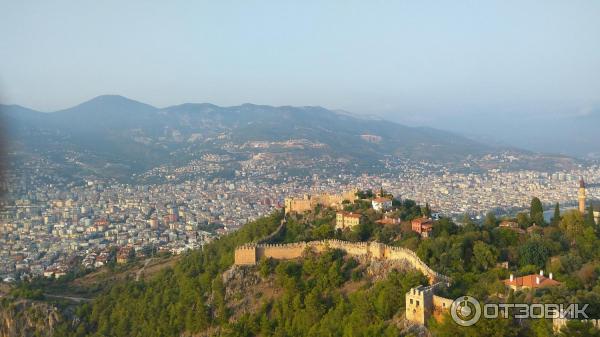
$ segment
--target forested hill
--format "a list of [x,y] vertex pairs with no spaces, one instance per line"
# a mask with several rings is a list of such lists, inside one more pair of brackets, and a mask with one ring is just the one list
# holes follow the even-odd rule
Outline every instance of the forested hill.
[[[91,302],[65,306],[58,302],[63,318],[50,330],[57,336],[295,336],[426,336],[426,330],[410,324],[404,319],[405,293],[413,286],[427,284],[427,277],[407,267],[388,265],[380,261],[350,257],[340,250],[329,250],[322,254],[306,254],[302,259],[283,261],[267,259],[252,267],[232,267],[234,249],[241,244],[258,241],[277,229],[284,214],[276,213],[248,224],[239,230],[186,255],[175,265],[146,280],[125,279],[111,285]],[[397,223],[380,225],[383,214],[372,209],[367,199],[344,205],[345,210],[362,216],[363,222],[350,230],[335,231],[335,210],[317,207],[313,212],[287,215],[285,228],[272,240],[282,243],[336,238],[347,241],[376,241],[413,250],[431,268],[452,278],[452,285],[437,295],[452,299],[467,294],[485,302],[534,303],[600,303],[600,267],[599,228],[591,219],[583,217],[578,211],[568,211],[546,224],[536,207],[514,219],[498,219],[491,213],[478,224],[465,217],[460,227],[445,217],[434,222],[430,238],[425,239],[411,230],[411,220],[430,213],[429,207],[421,207],[410,200],[393,200],[393,209],[386,216],[401,220]],[[434,336],[448,337],[465,336],[598,336],[600,332],[583,323],[571,322],[559,335],[553,332],[550,320],[483,320],[469,328],[459,327],[445,314],[440,321],[430,320],[428,330]],[[502,283],[511,274],[518,276],[537,274],[540,269],[553,273],[560,286],[536,291],[512,291]],[[51,298],[42,299],[49,287],[36,289],[35,283],[19,285],[12,294],[17,303],[22,295],[52,302]],[[504,220],[517,222],[519,229],[498,226]],[[3,307],[12,305],[8,296],[2,303]]]

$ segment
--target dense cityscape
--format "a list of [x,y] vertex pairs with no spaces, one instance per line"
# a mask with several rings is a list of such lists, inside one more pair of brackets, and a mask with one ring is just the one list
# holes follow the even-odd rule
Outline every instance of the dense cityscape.
[[[435,211],[459,221],[465,213],[478,220],[491,210],[498,215],[513,215],[527,207],[533,196],[539,197],[548,209],[557,202],[564,208],[575,206],[577,199],[577,182],[581,176],[590,182],[600,181],[600,169],[596,166],[556,172],[491,170],[480,172],[460,172],[438,165],[405,161],[386,162],[384,173],[355,175],[344,172],[334,175],[326,169],[312,169],[313,175],[290,175],[290,162],[264,152],[240,163],[231,177],[219,177],[218,173],[233,162],[232,158],[226,155],[207,154],[182,167],[159,167],[145,173],[143,177],[159,176],[166,182],[153,184],[128,184],[91,177],[78,183],[43,184],[51,174],[41,167],[24,171],[12,170],[6,187],[7,193],[0,216],[1,227],[0,275],[6,280],[44,275],[58,277],[64,275],[74,266],[90,269],[100,267],[112,260],[125,262],[129,256],[143,257],[158,251],[176,254],[198,248],[220,235],[237,229],[244,224],[281,208],[285,197],[353,189],[384,189],[400,199],[411,199],[423,204],[428,203]],[[595,184],[589,184],[588,193],[589,200],[600,199],[600,192]],[[309,169],[318,163],[304,162],[304,168]],[[211,179],[202,176],[215,174]]]

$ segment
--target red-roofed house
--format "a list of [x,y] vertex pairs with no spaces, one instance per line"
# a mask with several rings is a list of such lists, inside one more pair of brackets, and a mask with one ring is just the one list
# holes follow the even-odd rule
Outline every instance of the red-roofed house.
[[418,219],[413,219],[411,222],[412,230],[418,233],[424,238],[430,237],[431,236],[431,232],[433,228],[433,223],[432,219],[426,218],[416,218]]
[[545,277],[543,271],[541,270],[539,275],[535,274],[528,275],[520,277],[515,277],[511,274],[509,279],[503,281],[506,286],[512,289],[516,290],[529,289],[533,289],[547,287],[551,287],[560,285],[561,283],[553,279],[552,273],[549,274],[549,277]]

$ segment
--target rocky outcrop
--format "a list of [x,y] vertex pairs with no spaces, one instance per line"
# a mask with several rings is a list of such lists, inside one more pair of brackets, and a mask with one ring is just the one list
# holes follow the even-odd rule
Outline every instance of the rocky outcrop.
[[239,319],[242,315],[256,312],[264,301],[278,296],[279,292],[274,285],[273,277],[262,278],[259,274],[255,267],[241,266],[234,265],[222,274],[222,278],[224,287],[225,302],[232,315],[229,319],[232,321]]
[[39,302],[23,300],[12,302],[5,300],[0,305],[0,337],[7,337],[52,336],[58,324],[63,320],[58,308],[43,302]]

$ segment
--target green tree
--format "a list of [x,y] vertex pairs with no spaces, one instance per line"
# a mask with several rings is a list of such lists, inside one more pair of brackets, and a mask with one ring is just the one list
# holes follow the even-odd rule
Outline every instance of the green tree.
[[598,239],[594,230],[593,227],[588,226],[583,230],[582,234],[578,237],[577,242],[577,248],[580,254],[583,258],[590,259],[594,258],[596,256],[598,249],[597,241]]
[[585,219],[585,224],[588,226],[592,227],[592,228],[596,226],[595,220],[594,219],[593,206],[592,202],[590,202],[588,208]]
[[473,267],[477,270],[482,271],[486,270],[495,266],[498,257],[498,253],[495,247],[488,245],[481,241],[476,241],[473,247],[473,257],[472,261],[473,263]]
[[545,224],[544,218],[543,215],[543,207],[541,202],[539,198],[535,197],[533,197],[531,202],[530,213],[530,218],[532,222],[540,226],[544,226]]
[[577,320],[568,321],[567,325],[562,328],[560,332],[560,337],[579,337],[577,336],[586,337],[600,337],[600,330],[596,329],[590,322],[585,322]]
[[551,320],[543,319],[533,319],[529,327],[529,335],[536,337],[543,337],[552,336],[552,324]]
[[531,224],[531,220],[527,213],[521,212],[522,213],[518,213],[516,219],[520,226],[524,228],[529,227]]
[[560,210],[560,206],[558,202],[555,204],[553,216],[551,220],[551,225],[556,226],[558,226],[560,223],[561,219]]
[[496,227],[498,223],[498,221],[495,214],[492,212],[488,212],[486,215],[484,222],[484,225],[486,229],[491,229]]
[[530,239],[519,249],[520,263],[521,266],[531,265],[535,265],[538,267],[543,268],[547,260],[550,255],[550,251],[546,245],[542,241],[538,239]]
[[432,214],[432,212],[429,204],[427,202],[425,206],[425,207],[422,213],[424,214],[422,215],[428,218],[430,218]]
[[571,210],[564,213],[561,223],[561,228],[565,233],[566,237],[572,242],[570,243],[575,243],[577,239],[583,232],[585,225],[585,221],[581,213],[577,210]]

